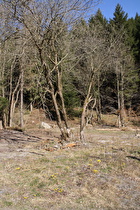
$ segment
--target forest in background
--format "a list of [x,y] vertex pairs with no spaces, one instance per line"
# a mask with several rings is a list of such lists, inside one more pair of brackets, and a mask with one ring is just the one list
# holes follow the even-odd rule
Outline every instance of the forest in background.
[[52,120],[56,120],[61,132],[61,136],[65,141],[69,136],[69,118],[80,117],[80,139],[84,140],[84,129],[87,123],[92,123],[93,117],[93,111],[96,111],[97,119],[98,123],[102,122],[102,113],[107,114],[114,114],[118,115],[118,127],[126,127],[125,120],[126,115],[134,114],[139,116],[140,112],[140,17],[138,13],[134,18],[128,18],[128,14],[124,11],[120,4],[116,5],[113,18],[108,20],[104,17],[100,10],[87,21],[84,16],[92,6],[94,6],[101,1],[59,0],[44,0],[40,1],[34,0],[0,0],[1,27],[0,40],[0,52],[1,56],[0,63],[0,120],[2,120],[4,127],[12,127],[15,110],[19,110],[20,116],[18,122],[19,127],[24,127],[24,111],[33,107],[42,108],[45,112],[47,117]]

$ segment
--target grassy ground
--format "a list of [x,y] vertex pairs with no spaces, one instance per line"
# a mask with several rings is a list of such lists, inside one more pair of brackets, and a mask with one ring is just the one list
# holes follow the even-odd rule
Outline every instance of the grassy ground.
[[[138,210],[140,205],[140,139],[136,138],[133,130],[127,130],[123,131],[115,129],[94,129],[91,125],[86,130],[86,141],[84,145],[80,143],[77,147],[71,148],[59,149],[59,148],[54,151],[46,151],[45,147],[47,143],[52,147],[57,143],[52,140],[48,143],[42,142],[26,144],[22,148],[22,152],[16,149],[16,155],[12,156],[0,156],[0,209],[5,210],[30,210],[34,209],[43,210],[47,209],[58,210],[64,210],[101,209],[106,210],[117,209]],[[76,130],[72,140],[77,141]],[[43,136],[43,131],[41,131],[41,135]],[[44,144],[44,146],[38,146]]]

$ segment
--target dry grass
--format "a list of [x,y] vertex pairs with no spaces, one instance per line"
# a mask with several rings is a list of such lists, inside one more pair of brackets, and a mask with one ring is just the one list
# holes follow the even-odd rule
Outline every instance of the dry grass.
[[65,210],[74,209],[78,210],[83,209],[102,209],[106,210],[111,209],[132,209],[139,210],[140,194],[139,188],[140,184],[139,174],[140,149],[139,139],[134,137],[134,131],[106,130],[95,130],[91,127],[88,127],[86,131],[86,144],[73,148],[58,149],[55,151],[51,152],[41,149],[39,149],[37,145],[30,147],[28,151],[33,147],[35,152],[20,156],[18,151],[16,156],[7,158],[8,157],[1,157],[0,170],[0,209],[4,210],[20,210],[40,209]]
[[[135,138],[135,130],[127,128],[122,130],[120,130],[114,127],[109,129],[105,128],[88,126],[86,129],[86,140],[85,144],[77,144],[80,146],[67,148],[65,145],[62,150],[58,146],[58,137],[60,134],[59,130],[52,124],[53,128],[52,130],[46,131],[39,128],[40,122],[44,120],[44,116],[36,110],[31,117],[27,116],[26,125],[31,130],[26,130],[27,133],[36,136],[40,137],[43,139],[36,142],[20,142],[18,143],[15,141],[7,143],[3,148],[10,148],[0,154],[0,209],[5,210],[33,210],[31,209],[40,210],[70,210],[68,209],[77,210],[99,210],[114,210],[119,209],[134,210],[138,210],[140,205],[140,138]],[[79,139],[78,134],[78,124],[75,122],[72,139],[72,143],[76,143]],[[103,116],[103,119],[106,125],[110,124],[114,126],[117,120],[111,117],[113,116]],[[46,148],[55,148],[55,150],[48,151]]]

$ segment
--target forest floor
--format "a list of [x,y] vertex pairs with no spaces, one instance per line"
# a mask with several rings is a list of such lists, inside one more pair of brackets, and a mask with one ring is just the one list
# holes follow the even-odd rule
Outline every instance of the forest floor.
[[42,114],[37,117],[37,112],[29,117],[26,122],[26,128],[24,132],[13,130],[0,130],[0,209],[5,210],[49,210],[47,209],[56,210],[83,210],[97,209],[106,210],[126,209],[129,210],[138,210],[140,205],[140,138],[134,136],[138,128],[133,127],[121,130],[115,127],[87,126],[85,133],[85,143],[80,143],[78,134],[79,126],[75,121],[70,123],[73,125],[73,132],[71,138],[71,142],[68,142],[63,145],[59,143],[60,132],[54,122],[45,121],[53,127],[47,130],[40,128],[40,122],[45,120]]

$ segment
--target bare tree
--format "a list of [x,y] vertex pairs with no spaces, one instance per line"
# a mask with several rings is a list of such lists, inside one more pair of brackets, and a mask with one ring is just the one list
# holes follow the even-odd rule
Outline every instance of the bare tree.
[[[97,104],[97,103],[99,96],[99,78],[100,72],[102,72],[107,64],[109,57],[109,53],[110,49],[109,47],[107,48],[106,30],[104,34],[100,33],[96,25],[95,25],[92,30],[87,24],[82,21],[80,25],[82,26],[78,25],[78,29],[76,28],[75,27],[74,33],[78,38],[77,40],[76,38],[74,43],[77,47],[76,52],[76,56],[79,56],[79,59],[76,68],[80,70],[78,70],[78,75],[76,71],[77,76],[77,80],[79,77],[81,81],[81,85],[80,89],[79,90],[83,97],[84,98],[82,110],[80,126],[80,137],[81,141],[85,140],[84,134],[84,130],[86,126],[88,117],[87,115],[88,111],[88,109],[94,109]],[[82,86],[83,88],[82,90],[81,88]]]
[[[26,63],[26,68],[28,68],[28,64],[27,59],[25,60],[24,58],[24,65],[23,62],[23,57],[25,57],[25,53],[24,53],[27,40],[23,38],[23,31],[18,29],[19,25],[17,23],[13,23],[11,20],[10,12],[7,10],[5,10],[4,6],[0,8],[1,9],[2,17],[1,40],[1,66],[0,70],[1,76],[0,93],[2,97],[8,98],[9,102],[9,111],[8,115],[4,117],[5,121],[5,127],[7,123],[10,128],[13,124],[14,110],[19,101],[19,97],[21,94],[21,107],[23,107],[23,82],[24,84],[23,77],[23,67]],[[26,48],[26,53],[28,52]],[[23,127],[23,122],[22,125]]]
[[43,74],[46,80],[46,92],[50,93],[54,105],[57,118],[57,122],[62,134],[62,138],[66,140],[69,135],[68,128],[69,128],[63,95],[62,76],[62,66],[69,53],[69,49],[66,42],[67,38],[67,32],[71,27],[74,22],[80,17],[92,6],[98,3],[99,1],[95,1],[65,0],[58,0],[54,1],[50,0],[45,1],[37,1],[33,0],[29,1],[25,0],[23,1],[19,1],[11,0],[13,1],[4,0],[5,6],[10,12],[12,18],[20,25],[19,28],[20,30],[23,26],[26,30],[26,37],[30,38],[30,43],[35,47],[38,53],[39,63],[37,63],[37,68],[40,69],[40,73]]
[[118,116],[118,121],[117,123],[119,127],[123,127],[126,126],[126,117],[125,98],[125,93],[127,88],[128,90],[127,81],[130,79],[131,75],[129,75],[129,73],[133,65],[133,60],[132,55],[131,55],[129,46],[126,45],[123,38],[126,32],[124,29],[124,32],[122,27],[121,32],[119,31],[114,37],[114,34],[111,34],[111,40],[112,44],[111,51],[111,57],[110,57],[112,65],[112,69],[114,69],[116,76],[116,81],[117,99],[118,108],[117,112]]

